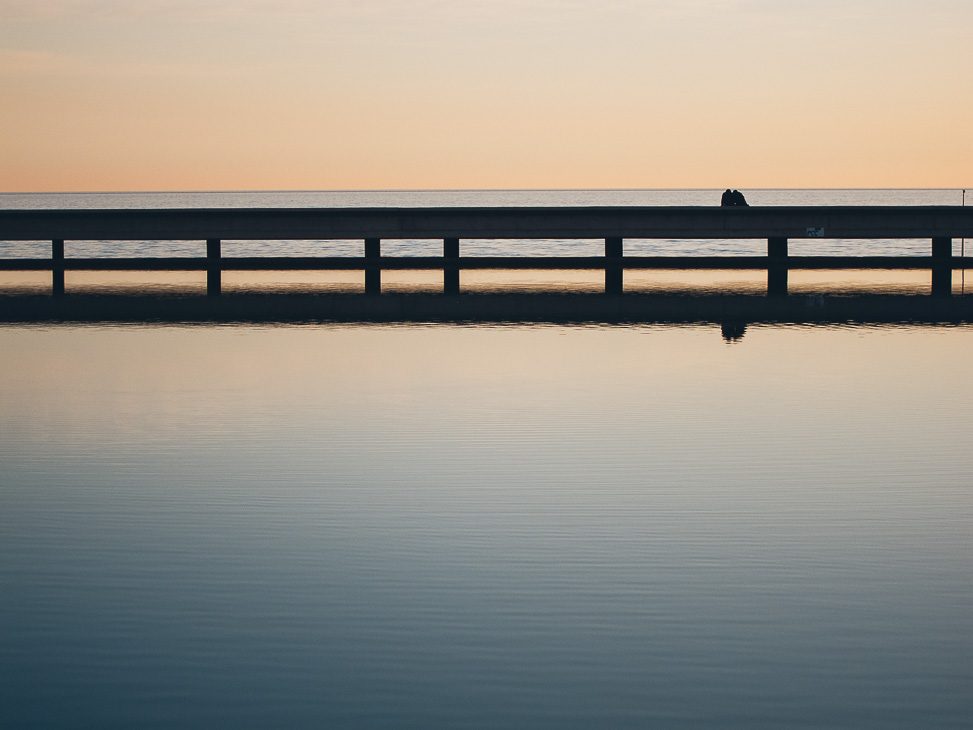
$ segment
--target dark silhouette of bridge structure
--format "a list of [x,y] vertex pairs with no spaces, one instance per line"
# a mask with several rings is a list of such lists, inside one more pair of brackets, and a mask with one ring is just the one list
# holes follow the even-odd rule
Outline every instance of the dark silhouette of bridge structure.
[[[949,297],[952,292],[952,271],[971,268],[971,257],[953,256],[953,239],[973,237],[973,208],[954,206],[651,207],[585,207],[421,208],[9,210],[0,211],[0,241],[52,241],[49,258],[0,258],[0,271],[52,271],[52,294],[63,297],[66,271],[206,271],[208,295],[221,296],[223,271],[362,270],[366,297],[382,296],[382,272],[389,270],[442,270],[444,295],[461,295],[460,275],[463,270],[603,270],[605,297],[623,297],[625,270],[766,270],[768,297],[788,296],[788,272],[798,269],[925,269],[930,271],[930,294],[935,297]],[[768,252],[762,256],[641,256],[625,254],[625,239],[766,239]],[[461,240],[604,239],[604,256],[462,256]],[[130,241],[206,241],[206,257],[65,257],[65,240]],[[364,241],[364,256],[234,256],[229,241],[266,240],[350,240]],[[928,239],[930,255],[855,255],[854,239]],[[441,239],[442,256],[383,256],[382,242],[399,239]],[[847,255],[797,256],[789,254],[789,241],[806,238],[850,240]],[[462,309],[451,296],[437,306]]]

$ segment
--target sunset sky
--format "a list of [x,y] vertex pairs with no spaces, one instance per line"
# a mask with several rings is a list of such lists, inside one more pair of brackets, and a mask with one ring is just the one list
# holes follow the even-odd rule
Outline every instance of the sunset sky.
[[698,187],[963,187],[973,183],[973,0],[222,0],[0,0],[0,191],[280,189]]

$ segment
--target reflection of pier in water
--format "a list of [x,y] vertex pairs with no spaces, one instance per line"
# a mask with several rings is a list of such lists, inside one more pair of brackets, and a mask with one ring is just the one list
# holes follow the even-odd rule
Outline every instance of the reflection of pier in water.
[[[225,271],[361,271],[366,295],[381,295],[383,270],[433,270],[442,272],[444,295],[460,295],[462,270],[603,270],[604,294],[610,299],[623,296],[625,270],[766,270],[766,293],[772,297],[786,297],[790,270],[854,270],[924,269],[930,272],[931,294],[947,298],[952,293],[952,271],[971,268],[970,257],[953,257],[952,239],[973,236],[973,209],[954,206],[795,206],[736,208],[692,207],[421,208],[110,210],[38,210],[0,211],[0,240],[19,241],[51,240],[51,258],[0,260],[0,271],[51,271],[52,292],[59,296],[65,294],[65,271],[206,271],[208,295],[221,295]],[[589,239],[604,239],[604,256],[460,256],[461,239]],[[755,239],[767,239],[767,256],[625,256],[625,239]],[[791,256],[788,241],[802,238],[827,239],[929,239],[930,256]],[[66,258],[65,240],[134,241],[206,241],[206,257]],[[338,240],[357,239],[364,242],[364,256],[282,256],[224,257],[224,240]],[[442,239],[442,256],[382,256],[383,239]],[[458,315],[464,308],[457,297],[439,300],[437,306]]]
[[599,294],[509,294],[474,294],[452,297],[435,294],[390,294],[374,297],[351,294],[230,294],[218,297],[165,295],[82,294],[59,297],[37,294],[0,296],[0,323],[230,323],[249,324],[346,322],[351,323],[575,323],[632,324],[660,323],[708,323],[720,326],[728,342],[742,337],[749,323],[847,323],[851,324],[912,323],[973,323],[973,296],[939,297],[892,294],[874,294],[839,296],[809,295],[770,297],[759,295],[668,295],[634,294],[609,298]]

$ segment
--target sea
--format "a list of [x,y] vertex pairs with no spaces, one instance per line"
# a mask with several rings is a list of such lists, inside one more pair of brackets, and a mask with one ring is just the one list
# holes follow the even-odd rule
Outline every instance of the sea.
[[[349,323],[117,324],[0,324],[0,728],[968,728],[973,718],[973,413],[970,325],[752,324],[729,338],[714,324]],[[0,208],[237,207],[718,204],[720,190],[2,194]],[[961,205],[960,190],[744,190],[752,205]],[[194,242],[68,242],[68,255],[201,255]],[[69,277],[66,291],[128,292],[177,289],[192,296],[205,281]],[[766,241],[626,241],[632,252],[764,254]],[[224,255],[359,253],[360,242],[240,242],[225,243]],[[463,241],[463,253],[575,255],[603,242]],[[928,254],[929,241],[792,241],[792,251],[908,253]],[[840,297],[855,287],[928,293],[928,271],[909,279],[820,279],[797,284]],[[49,255],[49,242],[0,242],[0,257]],[[0,279],[0,304],[48,281]],[[427,252],[441,241],[388,241],[396,256]],[[500,277],[488,286],[523,290],[565,283]],[[267,281],[240,280],[236,288],[279,286]]]

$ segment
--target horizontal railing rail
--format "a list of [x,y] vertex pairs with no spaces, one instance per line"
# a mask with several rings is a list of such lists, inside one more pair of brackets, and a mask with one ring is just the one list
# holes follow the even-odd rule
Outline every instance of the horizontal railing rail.
[[644,207],[377,208],[281,209],[272,208],[220,209],[6,210],[0,210],[0,241],[71,239],[76,240],[300,240],[461,238],[466,239],[596,239],[608,237],[660,239],[805,238],[890,238],[973,237],[973,207],[947,206],[786,206],[735,208],[673,206]]
[[[568,256],[537,257],[533,256],[483,256],[451,258],[432,256],[382,256],[376,259],[353,256],[301,257],[260,256],[256,257],[220,257],[220,269],[224,271],[274,271],[293,270],[320,271],[363,270],[368,262],[376,261],[382,270],[442,270],[446,265],[466,270],[601,270],[611,259],[601,256],[572,257]],[[766,256],[626,256],[616,261],[624,270],[765,270],[774,260]],[[854,270],[858,269],[917,270],[929,269],[937,262],[932,256],[788,256],[779,266],[792,270]],[[88,257],[84,258],[65,258],[60,267],[66,270],[89,271],[204,271],[209,267],[208,259],[197,257]],[[52,259],[23,258],[19,259],[0,259],[0,271],[50,271],[56,265]],[[973,256],[961,257],[950,257],[950,268],[954,270],[973,269]]]

